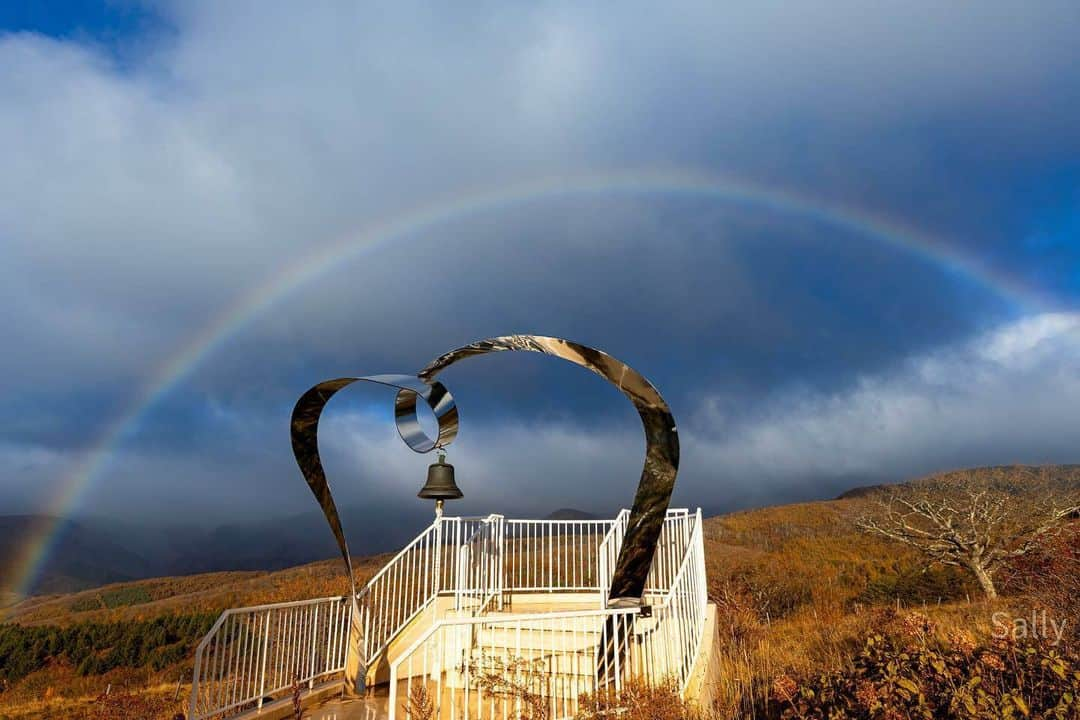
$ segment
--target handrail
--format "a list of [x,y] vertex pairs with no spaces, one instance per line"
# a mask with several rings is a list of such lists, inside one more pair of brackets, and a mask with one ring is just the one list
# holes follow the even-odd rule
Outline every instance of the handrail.
[[670,588],[665,595],[661,604],[655,607],[661,608],[666,607],[671,601],[674,596],[676,587],[682,581],[683,577],[689,570],[692,561],[695,566],[697,563],[699,553],[694,552],[696,548],[694,540],[701,532],[700,521],[700,509],[698,512],[697,519],[691,532],[691,538],[688,544],[688,550],[684,555],[679,567],[674,576]]
[[361,662],[367,665],[385,649],[394,637],[431,603],[438,593],[442,579],[435,574],[440,571],[440,562],[445,544],[441,536],[449,520],[438,518],[400,551],[377,573],[365,585],[356,595],[362,630]]
[[331,596],[315,599],[274,603],[238,608],[230,608],[223,611],[196,647],[196,655],[203,651],[214,635],[229,617],[235,614],[261,612],[271,610],[284,609],[320,603],[345,600],[347,596]]
[[622,509],[617,515],[601,542],[598,551],[598,584],[600,608],[606,608],[608,604],[608,595],[614,570],[615,563],[623,541],[629,514],[628,509]]
[[365,583],[364,587],[357,592],[357,600],[365,595],[375,583],[385,574],[405,555],[431,531],[435,530],[440,521],[437,519],[405,546]]
[[[528,680],[533,696],[548,706],[548,718],[570,717],[578,713],[578,695],[610,687],[618,691],[628,677],[640,677],[648,682],[661,682],[672,676],[683,693],[689,685],[693,667],[705,640],[704,628],[706,599],[702,514],[698,511],[671,513],[666,529],[671,553],[679,553],[677,564],[660,570],[654,565],[656,589],[663,591],[645,614],[641,608],[602,608],[591,610],[438,619],[390,663],[390,718],[399,717],[398,696],[402,691],[410,693],[418,682],[449,708],[440,717],[461,717],[488,720],[519,714],[521,699],[505,688]],[[609,545],[618,539],[618,520],[604,537]],[[506,679],[500,690],[490,682],[500,676]]]

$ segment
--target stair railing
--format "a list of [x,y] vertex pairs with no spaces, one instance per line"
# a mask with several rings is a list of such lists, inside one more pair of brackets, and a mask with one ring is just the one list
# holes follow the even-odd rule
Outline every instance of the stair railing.
[[608,604],[608,596],[617,559],[625,536],[630,511],[622,508],[601,542],[598,554],[598,588],[600,608],[606,608]]
[[220,717],[262,707],[265,699],[299,685],[309,689],[322,680],[343,671],[351,608],[346,596],[226,610],[218,619],[197,647],[194,660],[192,689],[189,702],[189,720]]

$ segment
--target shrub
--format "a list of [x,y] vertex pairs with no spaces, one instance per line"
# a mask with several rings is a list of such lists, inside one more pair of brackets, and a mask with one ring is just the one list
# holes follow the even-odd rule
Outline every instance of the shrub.
[[105,607],[110,609],[147,603],[152,601],[152,597],[144,587],[138,586],[124,586],[102,593],[101,600]]
[[627,683],[618,691],[599,690],[595,693],[583,695],[580,699],[580,709],[576,717],[580,720],[703,720],[706,716],[698,706],[683,700],[674,679],[656,686],[636,679]]
[[436,716],[436,709],[432,700],[430,694],[425,685],[421,684],[417,684],[412,687],[409,692],[406,703],[403,707],[408,717],[418,720],[433,720]]
[[898,600],[908,605],[964,598],[970,589],[970,585],[961,571],[949,566],[937,566],[929,568],[906,567],[895,574],[881,576],[870,579],[862,593],[857,597],[857,601],[867,604],[889,603]]
[[785,675],[774,680],[772,695],[784,708],[782,718],[849,720],[924,718],[954,718],[958,720],[974,720],[978,718],[1023,718],[1063,720],[1080,716],[1080,670],[1074,657],[1060,655],[1054,648],[1027,641],[1000,640],[988,645],[978,646],[969,634],[954,631],[943,644],[933,641],[934,625],[924,616],[913,612],[903,618],[907,644],[878,635],[871,636],[849,670],[824,674],[802,684]]
[[102,609],[102,603],[100,599],[97,595],[93,595],[75,600],[70,603],[69,608],[71,612],[84,612]]
[[1035,606],[1046,611],[1055,619],[1064,623],[1064,645],[1080,651],[1080,628],[1077,620],[1080,616],[1080,523],[1074,521],[1061,532],[1046,538],[1031,552],[1013,560],[1004,572],[1004,589],[1011,594],[1021,594],[1030,599]]

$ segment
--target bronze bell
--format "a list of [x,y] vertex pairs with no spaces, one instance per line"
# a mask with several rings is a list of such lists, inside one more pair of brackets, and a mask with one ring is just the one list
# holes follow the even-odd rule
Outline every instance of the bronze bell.
[[429,465],[426,483],[418,494],[418,498],[433,499],[440,502],[444,500],[462,498],[463,494],[456,484],[454,474],[454,467],[445,462],[445,455],[440,453],[437,462]]

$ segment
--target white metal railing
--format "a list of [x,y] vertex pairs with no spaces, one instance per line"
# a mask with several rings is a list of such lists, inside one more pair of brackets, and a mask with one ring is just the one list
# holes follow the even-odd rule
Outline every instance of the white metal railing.
[[618,555],[624,539],[629,515],[629,510],[622,509],[618,514],[605,535],[598,551],[598,585],[600,608],[606,608],[612,579]]
[[364,586],[357,596],[362,633],[361,660],[366,664],[379,654],[396,634],[429,604],[444,584],[444,574],[456,572],[456,554],[448,551],[454,538],[471,522],[467,519],[454,518],[449,521],[435,521],[403,549]]
[[[569,654],[580,667],[597,669],[602,646],[609,661],[621,664],[613,682],[620,683],[629,663],[653,680],[672,674],[684,682],[697,651],[693,633],[699,631],[705,607],[704,563],[699,512],[668,510],[646,587],[645,602],[653,607],[652,617],[636,616],[637,610],[608,610],[606,601],[614,568],[625,535],[628,513],[625,509],[613,520],[517,520],[495,515],[477,518],[444,517],[436,520],[377,573],[357,595],[361,661],[365,667],[377,660],[395,638],[441,596],[453,596],[452,608],[469,613],[449,620],[432,613],[432,625],[413,650],[390,660],[394,669],[409,659],[410,652],[431,653],[449,638],[461,649],[466,636],[476,652],[459,656],[459,663],[474,663],[477,673],[491,675],[490,662],[513,662],[522,679],[536,676],[536,666],[526,672],[524,662],[535,664],[546,656],[547,680],[558,703],[577,703],[569,694],[597,681],[571,673],[558,648],[564,640],[578,648]],[[190,720],[229,717],[294,687],[336,677],[343,672],[350,622],[348,597],[226,610],[196,650]],[[542,621],[531,615],[486,615],[502,608],[504,595],[545,592],[598,594],[599,610],[582,613],[544,613]],[[507,632],[522,634],[525,646],[507,644]],[[441,656],[440,672],[448,674],[450,656]],[[524,658],[515,658],[516,650],[528,650]],[[546,654],[532,647],[535,640]]]
[[[389,707],[391,720],[401,717],[412,718],[412,702],[421,686],[432,703],[437,718],[455,718],[560,717],[574,714],[580,694],[595,691],[603,677],[598,677],[598,660],[606,648],[613,648],[610,665],[639,661],[640,655],[627,656],[626,650],[636,609],[619,609],[451,619],[438,621],[391,665]],[[612,677],[622,677],[617,670]]]
[[[670,589],[679,566],[685,555],[696,516],[690,514],[686,509],[668,511],[658,542],[651,569],[645,587],[646,599],[662,595]],[[618,515],[602,541],[599,550],[599,595],[600,607],[607,607],[608,596],[618,556],[625,537],[629,512],[624,509]]]
[[348,597],[337,597],[228,610],[223,613],[197,647],[189,707],[191,720],[238,713],[253,707],[261,707],[265,698],[292,688],[297,684],[311,686],[320,679],[343,671],[350,614]]
[[614,522],[610,520],[546,520],[510,519],[505,521],[504,543],[505,547],[504,584],[507,591],[528,592],[595,592],[598,587],[598,563],[601,541]]
[[435,718],[480,720],[523,716],[523,705],[533,705],[525,715],[561,718],[577,715],[580,695],[604,689],[620,690],[630,678],[656,684],[671,679],[684,692],[701,646],[707,598],[700,512],[667,518],[671,545],[685,550],[668,574],[662,570],[657,581],[668,580],[668,585],[648,614],[632,608],[512,615],[490,615],[439,620],[390,664],[390,719],[403,716],[412,720],[412,702],[421,688],[435,708]]
[[703,542],[703,532],[700,509],[688,519],[693,521],[686,540],[686,551],[678,565],[663,602],[652,608],[651,644],[663,648],[663,652],[654,652],[651,657],[648,679],[654,682],[660,679],[670,677],[678,681],[681,692],[686,690],[695,659],[699,656],[704,638],[704,626],[707,603],[707,586]]
[[456,611],[482,612],[495,600],[501,597],[503,590],[503,529],[505,519],[500,515],[489,515],[458,549],[457,574],[454,590]]

